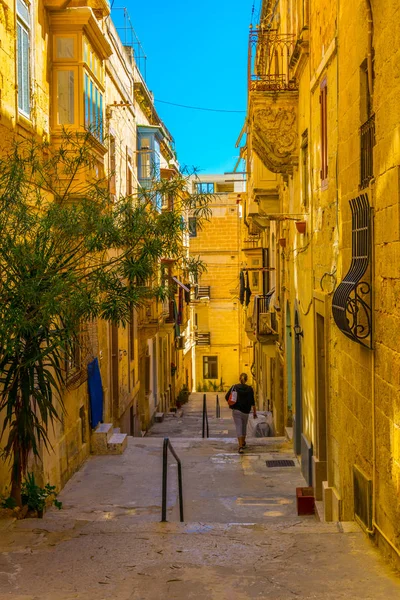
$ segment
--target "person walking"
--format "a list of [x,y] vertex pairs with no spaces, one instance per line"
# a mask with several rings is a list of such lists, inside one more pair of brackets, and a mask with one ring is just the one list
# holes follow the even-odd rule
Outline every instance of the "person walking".
[[239,378],[240,383],[233,385],[228,391],[225,398],[232,410],[232,414],[236,429],[239,445],[239,453],[243,454],[246,443],[246,431],[249,414],[253,408],[253,418],[256,419],[257,415],[254,397],[254,389],[246,383],[248,378],[246,373],[242,373]]

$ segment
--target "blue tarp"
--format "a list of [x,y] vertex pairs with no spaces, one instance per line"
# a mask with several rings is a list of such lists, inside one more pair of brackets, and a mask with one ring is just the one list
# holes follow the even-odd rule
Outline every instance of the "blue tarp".
[[90,422],[93,430],[99,423],[103,421],[103,391],[101,377],[98,360],[96,357],[93,361],[88,364],[88,387],[90,402]]

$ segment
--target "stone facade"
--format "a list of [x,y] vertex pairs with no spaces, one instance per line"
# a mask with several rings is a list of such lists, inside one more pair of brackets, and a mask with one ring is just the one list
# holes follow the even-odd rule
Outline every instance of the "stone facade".
[[[239,325],[240,314],[239,291],[240,253],[240,224],[238,198],[244,189],[243,176],[239,175],[204,175],[191,181],[194,186],[208,185],[213,198],[210,206],[212,215],[190,236],[190,253],[194,256],[199,256],[208,269],[198,282],[198,292],[193,299],[196,347],[195,352],[195,375],[194,388],[198,391],[225,389],[238,380],[239,373],[244,369],[249,372],[249,363],[243,362],[242,351],[242,334]],[[208,363],[211,359],[213,367]]]
[[[276,421],[293,428],[295,450],[302,456],[304,474],[313,486],[316,498],[324,502],[325,519],[358,520],[366,531],[397,561],[400,546],[399,511],[399,348],[397,332],[399,319],[398,287],[400,123],[398,45],[400,34],[398,5],[364,0],[349,4],[328,2],[280,0],[273,14],[271,1],[264,0],[259,27],[256,65],[249,91],[249,119],[247,143],[242,150],[250,176],[245,211],[248,220],[262,229],[260,246],[271,250],[271,230],[275,226],[276,300],[279,309],[277,355],[282,358],[284,378],[282,405],[274,407]],[[289,50],[282,78],[296,89],[297,143],[291,154],[274,164],[252,142],[257,133],[253,106],[267,110],[287,101],[288,90],[270,89],[273,83],[262,62],[266,43],[273,50],[269,29],[273,24],[275,35]],[[341,285],[357,249],[353,245],[351,201],[362,194],[367,194],[371,212],[371,244],[365,276],[360,280],[372,284],[372,336],[366,335],[369,326],[359,301],[357,317],[359,325],[352,339],[344,335],[333,318],[332,305],[342,302],[347,319],[343,328],[350,327],[354,318],[350,301],[340,300]],[[257,159],[278,174],[279,210],[264,209],[253,179]],[[262,382],[265,376],[256,362],[256,380]],[[267,143],[277,143],[266,131]],[[266,386],[271,386],[272,371],[267,377]],[[364,300],[362,287],[354,291]]]
[[[0,36],[2,41],[0,51],[0,116],[1,150],[6,150],[13,139],[33,136],[56,145],[62,133],[61,100],[57,82],[64,81],[66,71],[69,75],[69,100],[67,120],[69,130],[82,131],[89,126],[84,95],[95,89],[101,130],[93,134],[93,151],[96,155],[99,175],[109,174],[112,199],[135,193],[140,183],[140,162],[139,131],[146,125],[159,141],[159,177],[167,179],[179,170],[173,147],[173,139],[155,110],[153,99],[133,57],[133,49],[123,45],[109,15],[110,9],[107,1],[69,2],[68,6],[57,0],[47,0],[43,2],[27,3],[20,14],[15,12],[15,4],[7,1],[0,5]],[[63,394],[66,412],[49,434],[53,451],[42,451],[41,462],[32,466],[40,483],[49,481],[60,489],[95,448],[91,448],[92,440],[89,418],[89,400],[87,382],[87,363],[97,357],[99,361],[104,398],[103,407],[104,421],[123,433],[136,436],[146,431],[157,411],[170,411],[182,386],[192,386],[191,357],[192,351],[190,309],[185,302],[181,314],[181,331],[186,333],[187,343],[180,343],[176,336],[175,318],[169,320],[170,313],[168,304],[153,300],[142,308],[132,311],[131,322],[125,329],[100,320],[85,326],[79,364],[74,366]],[[27,61],[25,89],[18,88],[17,28],[20,24],[23,31]],[[0,461],[0,495],[9,483],[9,466]],[[180,266],[172,266],[170,275],[183,280]],[[184,233],[183,250],[188,254],[188,238]],[[174,289],[176,301],[181,297],[178,284]]]

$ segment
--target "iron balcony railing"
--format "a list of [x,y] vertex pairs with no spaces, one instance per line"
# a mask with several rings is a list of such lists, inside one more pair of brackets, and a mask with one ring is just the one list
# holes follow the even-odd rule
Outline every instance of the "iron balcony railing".
[[248,59],[248,91],[277,91],[298,90],[298,83],[290,74],[290,61],[295,45],[295,35],[291,34],[279,34],[274,30],[267,30],[263,28],[258,28],[254,30],[252,28],[249,36]]
[[373,115],[360,127],[360,144],[361,148],[360,157],[360,190],[368,187],[370,180],[374,177],[373,168],[373,148],[375,144],[375,115]]
[[210,332],[196,332],[195,335],[195,339],[196,345],[203,346],[209,346],[210,344]]

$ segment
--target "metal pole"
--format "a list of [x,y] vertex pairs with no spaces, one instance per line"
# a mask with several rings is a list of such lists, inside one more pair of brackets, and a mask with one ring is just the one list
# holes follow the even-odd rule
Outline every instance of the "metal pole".
[[178,478],[179,498],[180,518],[180,522],[184,522],[183,503],[183,495],[182,472],[181,463],[179,459],[178,464]]
[[205,438],[205,419],[206,401],[206,394],[204,394],[203,397],[203,406],[202,425],[202,438]]
[[205,402],[205,411],[206,421],[206,425],[207,439],[209,436],[209,427],[208,416],[207,409],[207,405]]
[[218,394],[217,393],[216,400],[216,418],[220,418],[220,406]]
[[167,481],[168,459],[168,451],[169,439],[164,437],[163,450],[163,461],[162,484],[162,517],[161,522],[167,522]]

